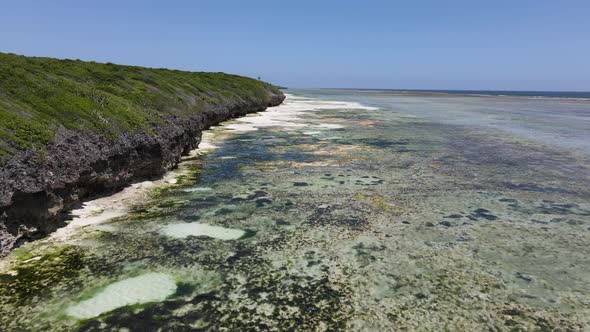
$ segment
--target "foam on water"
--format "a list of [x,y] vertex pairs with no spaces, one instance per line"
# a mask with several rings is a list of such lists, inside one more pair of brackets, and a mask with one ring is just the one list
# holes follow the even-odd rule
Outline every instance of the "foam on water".
[[164,235],[176,238],[185,238],[189,236],[205,236],[217,239],[226,240],[239,239],[247,233],[243,230],[226,228],[202,223],[177,223],[168,225],[161,230]]
[[66,311],[67,315],[80,319],[86,319],[98,316],[102,314],[124,306],[158,301],[162,301],[172,294],[176,291],[177,286],[173,278],[169,275],[161,273],[148,273],[143,275],[119,281],[108,286],[102,291],[91,298],[68,308]]

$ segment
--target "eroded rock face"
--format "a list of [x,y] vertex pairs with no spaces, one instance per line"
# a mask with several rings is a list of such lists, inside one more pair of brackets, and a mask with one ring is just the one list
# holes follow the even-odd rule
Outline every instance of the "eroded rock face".
[[12,249],[27,241],[42,237],[62,226],[64,218],[71,209],[86,199],[115,192],[134,180],[154,178],[160,176],[179,162],[181,156],[196,148],[200,142],[202,131],[227,119],[265,110],[268,106],[276,106],[284,100],[284,95],[270,92],[265,98],[253,99],[240,103],[229,103],[210,108],[187,119],[172,117],[164,119],[164,124],[152,125],[152,134],[144,132],[130,132],[114,141],[97,134],[63,129],[59,130],[54,141],[47,146],[47,155],[41,156],[38,151],[28,150],[15,156],[0,171],[0,257],[7,255]]

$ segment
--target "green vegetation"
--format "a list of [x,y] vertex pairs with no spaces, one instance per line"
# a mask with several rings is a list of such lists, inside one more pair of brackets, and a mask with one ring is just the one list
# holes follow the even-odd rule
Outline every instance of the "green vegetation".
[[150,133],[151,125],[160,123],[168,116],[186,117],[213,105],[244,101],[266,97],[268,91],[279,92],[276,87],[254,79],[221,73],[190,72],[164,69],[158,69],[91,62],[20,56],[12,54],[0,53],[0,162],[14,153],[27,148],[37,148],[42,150],[46,143],[50,142],[59,128],[86,130],[101,134],[114,140],[122,133],[138,130]]
[[21,304],[37,296],[41,296],[51,292],[51,287],[65,280],[76,277],[86,265],[85,259],[83,253],[73,246],[65,246],[53,248],[44,254],[37,256],[27,253],[19,259],[19,263],[15,268],[12,274],[0,274],[0,281],[5,287],[0,288],[0,303],[8,299],[13,299]]
[[357,194],[353,196],[354,199],[360,201],[368,201],[368,204],[372,207],[381,209],[386,212],[390,212],[399,216],[400,212],[393,209],[392,205],[390,205],[387,201],[385,197],[379,196],[369,196],[361,194]]

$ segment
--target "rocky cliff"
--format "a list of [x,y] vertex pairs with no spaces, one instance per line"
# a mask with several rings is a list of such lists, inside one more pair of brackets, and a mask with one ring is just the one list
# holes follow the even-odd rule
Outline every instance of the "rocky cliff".
[[83,200],[117,191],[132,181],[158,177],[178,163],[181,156],[199,145],[202,130],[228,119],[280,104],[285,96],[272,85],[244,77],[219,73],[198,73],[43,58],[32,58],[0,53],[0,256],[6,255],[10,250],[24,242],[46,235],[61,226],[67,212]]

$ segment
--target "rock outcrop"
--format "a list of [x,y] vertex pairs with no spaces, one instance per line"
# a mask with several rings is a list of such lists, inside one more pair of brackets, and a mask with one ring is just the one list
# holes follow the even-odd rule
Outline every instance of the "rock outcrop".
[[28,148],[13,154],[0,168],[0,258],[22,243],[45,236],[62,225],[67,212],[87,199],[116,192],[133,181],[156,178],[177,165],[182,156],[199,145],[202,131],[225,120],[254,112],[263,111],[268,107],[280,104],[286,97],[276,89],[267,88],[264,96],[259,93],[249,98],[223,100],[187,116],[164,115],[159,121],[151,123],[148,131],[139,129],[121,133],[119,137],[113,138],[88,130],[69,129],[62,127],[57,129],[51,142],[47,143],[44,149]]

